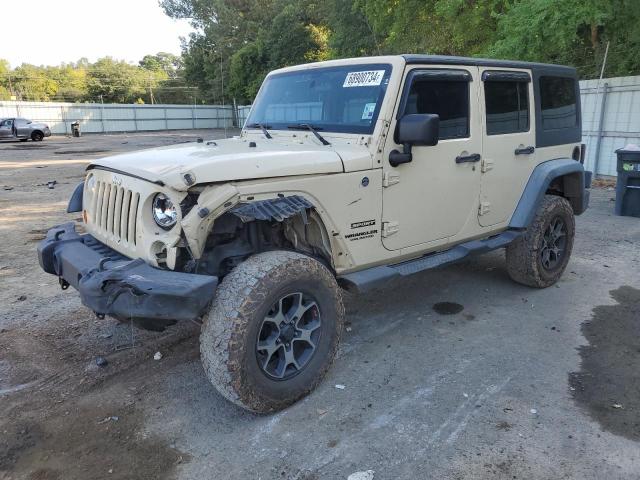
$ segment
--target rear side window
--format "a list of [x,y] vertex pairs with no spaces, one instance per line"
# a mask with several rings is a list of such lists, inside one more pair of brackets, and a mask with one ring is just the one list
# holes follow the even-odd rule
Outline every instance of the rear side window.
[[485,93],[486,115],[486,123],[487,135],[495,135],[529,131],[529,116],[528,83],[524,82],[508,81],[487,81],[484,85]]
[[543,130],[552,130],[575,127],[577,123],[576,90],[575,85],[575,80],[572,78],[553,76],[541,76],[539,80],[542,126]]
[[418,77],[413,80],[406,102],[404,114],[438,114],[440,118],[440,134],[439,139],[443,140],[469,137],[469,81],[464,81],[423,79]]

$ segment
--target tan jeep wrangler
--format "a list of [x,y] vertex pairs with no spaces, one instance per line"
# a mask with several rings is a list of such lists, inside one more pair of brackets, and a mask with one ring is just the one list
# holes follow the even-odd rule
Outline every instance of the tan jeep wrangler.
[[82,213],[87,234],[79,235],[72,223],[53,228],[38,248],[41,268],[59,277],[62,288],[76,287],[84,304],[96,313],[160,328],[177,320],[202,320],[201,355],[207,376],[221,394],[242,407],[261,413],[282,409],[309,393],[322,379],[334,359],[345,320],[340,288],[361,291],[383,286],[393,279],[453,262],[472,254],[506,247],[507,273],[516,281],[536,288],[552,285],[563,274],[571,253],[575,229],[574,218],[588,207],[590,173],[584,171],[579,90],[575,69],[564,66],[437,56],[407,55],[338,60],[275,70],[264,81],[240,137],[142,151],[98,160],[89,165],[85,181],[74,192],[67,211]]

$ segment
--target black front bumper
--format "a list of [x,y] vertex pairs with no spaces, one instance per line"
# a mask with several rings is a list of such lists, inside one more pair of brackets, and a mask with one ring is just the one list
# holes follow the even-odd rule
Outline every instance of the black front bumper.
[[218,277],[170,271],[151,267],[141,259],[132,260],[121,255],[98,241],[90,235],[78,235],[72,222],[51,229],[38,247],[39,262],[44,271],[59,276],[62,287],[73,286],[80,294],[82,303],[99,315],[109,315],[122,320],[133,319],[182,320],[196,319],[203,315],[214,295],[218,282]]

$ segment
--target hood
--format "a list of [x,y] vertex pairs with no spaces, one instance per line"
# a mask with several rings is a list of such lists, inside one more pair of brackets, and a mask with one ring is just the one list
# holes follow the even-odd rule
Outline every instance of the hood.
[[[345,172],[342,158],[332,146],[324,146],[307,143],[303,144],[262,139],[233,138],[199,143],[182,144],[145,150],[108,157],[94,161],[91,165],[116,170],[155,182],[159,181],[177,190],[185,190],[194,184],[286,176],[337,173]],[[365,147],[346,146],[344,152],[350,163],[371,164],[371,157]],[[184,174],[190,174],[192,181],[191,185],[187,185],[184,179]]]

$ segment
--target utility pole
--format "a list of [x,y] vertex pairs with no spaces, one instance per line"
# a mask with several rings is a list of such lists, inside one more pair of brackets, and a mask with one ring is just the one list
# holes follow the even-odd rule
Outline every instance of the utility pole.
[[[597,128],[598,133],[596,141],[597,142],[597,146],[594,158],[594,164],[593,171],[594,175],[599,174],[597,170],[599,162],[599,154],[602,130],[604,118],[604,110],[605,105],[600,93],[600,87],[604,74],[609,50],[610,42],[607,42],[600,73],[596,88],[594,104],[594,109],[592,117],[592,133],[596,131],[595,126],[595,122],[598,102],[601,106],[600,117],[600,123]],[[589,151],[591,148],[591,140],[593,136],[592,134],[589,138]]]
[[223,112],[223,120],[224,126],[225,138],[227,138],[227,120],[225,112],[225,108],[224,85],[223,61],[222,55],[221,53],[220,58],[220,63],[221,85],[222,102]]

